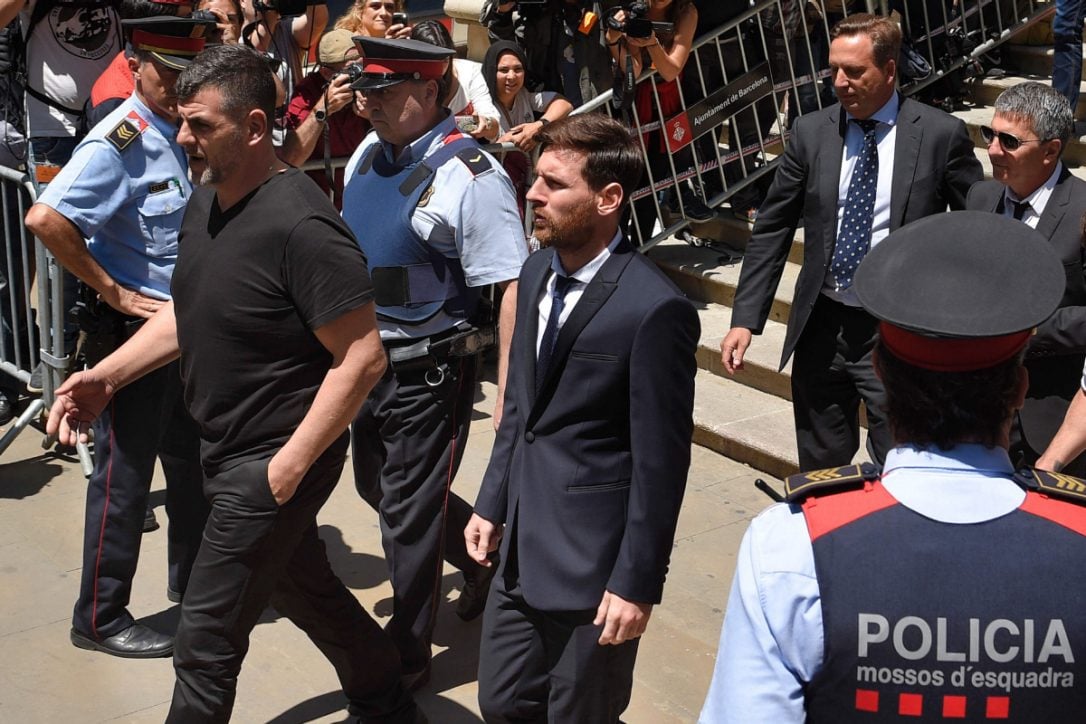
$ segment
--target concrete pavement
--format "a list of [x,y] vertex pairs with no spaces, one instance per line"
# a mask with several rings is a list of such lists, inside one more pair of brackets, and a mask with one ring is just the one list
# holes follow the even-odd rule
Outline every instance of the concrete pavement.
[[[0,458],[0,683],[0,720],[12,722],[162,722],[168,709],[174,681],[171,660],[126,660],[77,649],[67,639],[80,573],[85,482],[75,457],[42,452],[40,432],[28,428]],[[752,486],[756,471],[696,446],[663,603],[655,609],[639,652],[632,703],[624,719],[631,723],[660,724],[695,721],[710,680],[722,617],[739,542],[750,518],[770,502]],[[234,722],[338,722],[346,719],[345,704],[332,668],[298,629],[268,610],[254,632],[250,652],[241,671]],[[383,622],[390,615],[391,595],[381,548],[377,516],[356,496],[348,465],[342,481],[317,520],[335,570],[370,612]],[[453,613],[461,576],[447,567],[435,643],[432,682],[416,697],[434,724],[478,722],[476,676],[479,621],[464,624]],[[179,607],[166,601],[165,527],[145,535],[130,609],[136,617],[163,631],[176,627]],[[454,490],[472,502],[493,443],[491,416],[494,385],[481,384],[471,436]],[[152,499],[161,523],[165,524],[163,483],[159,473],[153,485]]]

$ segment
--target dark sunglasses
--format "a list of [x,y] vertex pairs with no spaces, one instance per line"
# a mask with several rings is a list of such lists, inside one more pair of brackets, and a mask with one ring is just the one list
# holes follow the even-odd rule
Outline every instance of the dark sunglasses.
[[986,145],[990,145],[994,139],[998,138],[1001,146],[1004,150],[1011,151],[1018,149],[1021,145],[1029,143],[1043,143],[1051,139],[1037,139],[1023,140],[1009,133],[1003,132],[997,132],[989,126],[980,126],[981,135]]

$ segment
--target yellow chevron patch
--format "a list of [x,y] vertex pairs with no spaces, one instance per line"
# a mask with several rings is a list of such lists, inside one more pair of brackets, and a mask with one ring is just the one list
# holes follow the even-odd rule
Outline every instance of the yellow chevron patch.
[[1058,497],[1086,502],[1086,480],[1060,473],[1031,469],[1031,473],[1036,484],[1036,489],[1040,492],[1051,494]]
[[785,480],[785,497],[788,502],[797,502],[817,491],[828,491],[853,487],[857,484],[878,478],[878,471],[876,467],[868,462],[860,465],[853,465],[809,472],[788,476]]
[[133,122],[126,118],[119,123],[105,138],[116,147],[120,152],[126,148],[140,135],[141,131]]

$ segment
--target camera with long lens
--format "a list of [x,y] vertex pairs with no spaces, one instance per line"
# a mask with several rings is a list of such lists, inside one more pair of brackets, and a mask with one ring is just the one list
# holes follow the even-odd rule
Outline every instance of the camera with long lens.
[[[649,38],[653,33],[671,34],[674,30],[674,23],[650,21],[647,17],[649,8],[648,3],[643,0],[635,0],[613,7],[607,12],[606,19],[607,26],[623,33],[629,37],[638,38]],[[624,20],[619,21],[616,16],[621,9],[625,14]]]

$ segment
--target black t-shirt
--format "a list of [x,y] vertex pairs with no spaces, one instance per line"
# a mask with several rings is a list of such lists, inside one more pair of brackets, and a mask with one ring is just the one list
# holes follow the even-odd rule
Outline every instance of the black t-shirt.
[[[373,292],[362,251],[329,200],[303,172],[291,169],[277,175],[224,212],[220,209],[213,189],[197,188],[187,206],[179,237],[179,254],[172,281],[186,405],[201,429],[203,466],[211,475],[246,461],[269,456],[286,442],[306,414],[333,360],[312,331],[373,300]],[[346,435],[328,453],[345,453]]]

